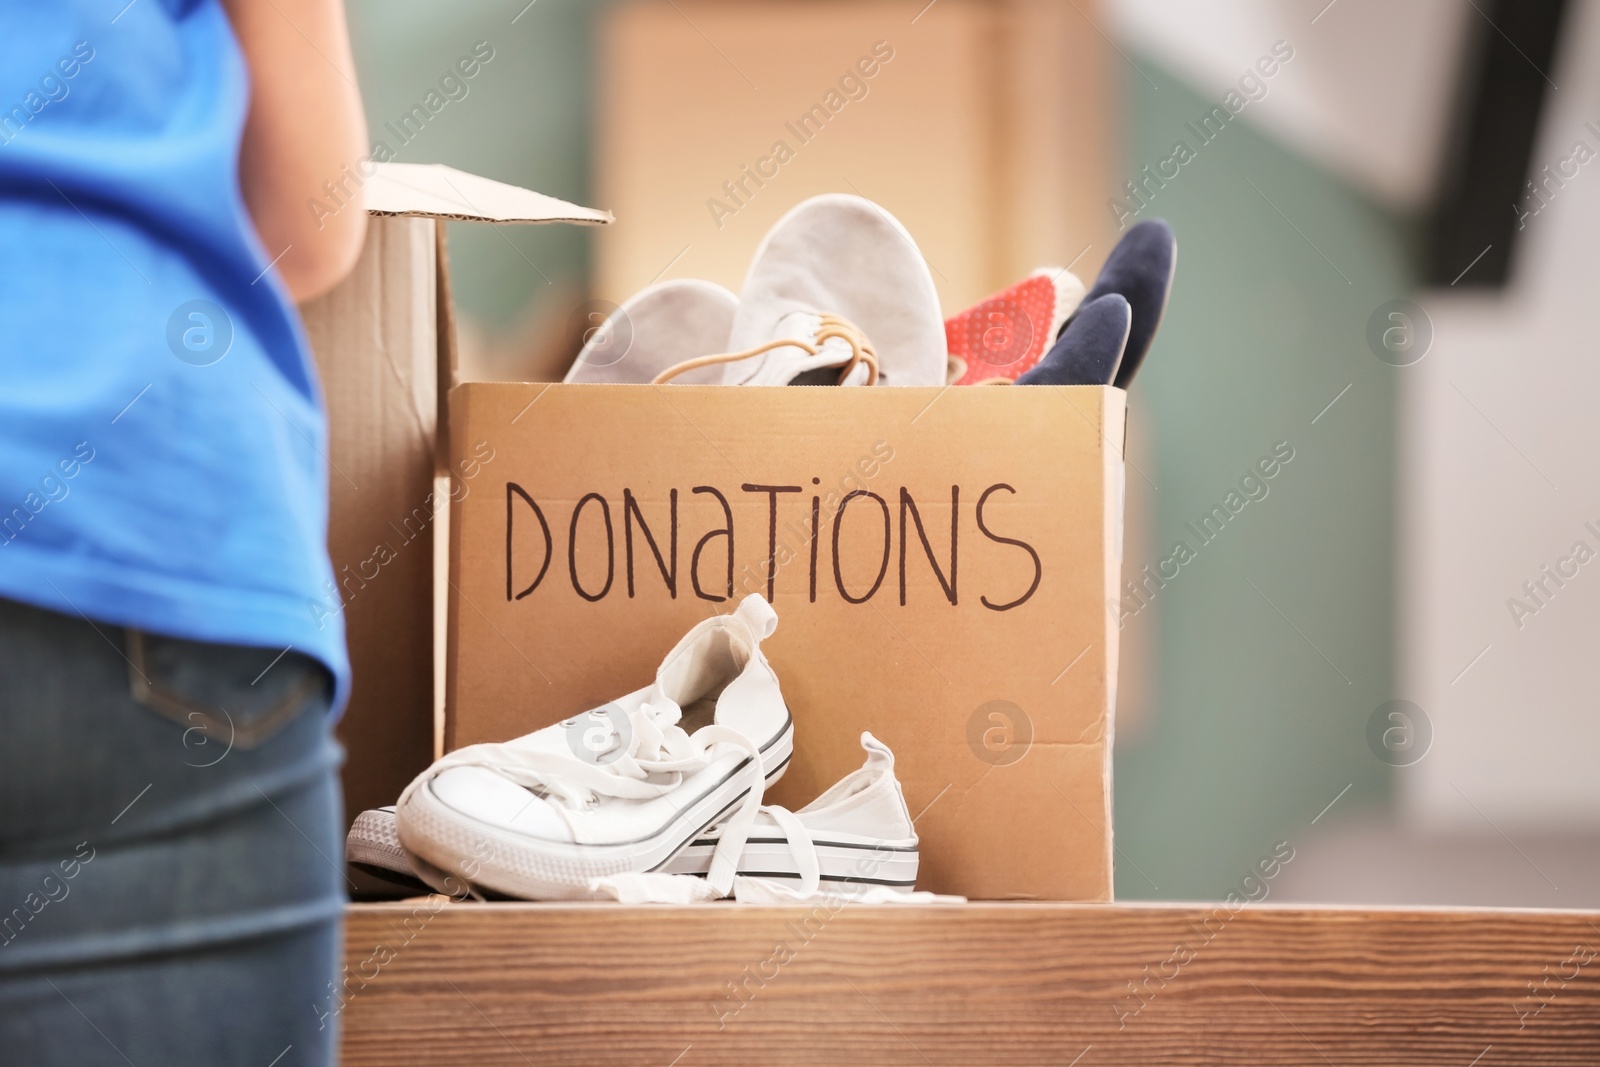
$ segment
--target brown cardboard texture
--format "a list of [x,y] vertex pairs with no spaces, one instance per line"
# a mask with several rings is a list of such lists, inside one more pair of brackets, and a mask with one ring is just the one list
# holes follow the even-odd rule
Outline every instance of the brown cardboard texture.
[[[436,441],[444,400],[454,379],[454,343],[442,225],[437,218],[480,219],[501,222],[608,222],[610,215],[437,165],[381,164],[362,184],[371,215],[360,261],[345,282],[300,309],[322,381],[329,421],[330,549],[337,586],[307,608],[322,626],[343,614],[354,679],[349,706],[338,730],[349,755],[343,770],[346,816],[394,801],[400,789],[434,757],[434,525],[445,497],[435,476],[444,473],[444,450]],[[461,483],[458,474],[449,483],[451,493]]]
[[1124,393],[1110,388],[733,388],[468,383],[452,390],[452,456],[458,464],[490,460],[474,491],[453,508],[446,747],[510,739],[650,683],[661,658],[691,626],[754,591],[769,596],[781,622],[764,646],[795,720],[795,757],[768,799],[797,809],[861,763],[860,732],[868,729],[892,747],[921,841],[921,888],[985,899],[1110,900],[1112,892],[1110,764],[1117,630],[1108,606],[1120,567]]

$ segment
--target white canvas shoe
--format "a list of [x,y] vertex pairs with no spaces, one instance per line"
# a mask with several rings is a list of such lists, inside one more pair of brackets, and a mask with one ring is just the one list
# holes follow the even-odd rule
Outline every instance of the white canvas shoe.
[[361,812],[354,821],[346,840],[346,862],[386,882],[425,893],[429,888],[418,876],[400,843],[396,826],[395,807],[390,806]]
[[599,708],[509,742],[468,746],[444,756],[408,786],[396,806],[400,841],[419,871],[432,870],[498,893],[526,899],[583,899],[594,895],[590,884],[605,877],[655,869],[709,826],[722,825],[707,871],[707,882],[724,895],[731,889],[739,857],[768,780],[778,778],[792,754],[793,724],[774,673],[758,646],[777,626],[777,616],[765,599],[752,593],[733,613],[705,620],[692,629],[666,657],[653,684]]
[[849,194],[828,194],[808,199],[786,213],[765,236],[746,275],[726,347],[734,353],[751,352],[750,357],[726,364],[724,384],[880,384],[902,386],[938,386],[946,383],[947,359],[943,318],[930,270],[909,233],[891,214],[872,202]]
[[363,811],[354,821],[346,841],[346,858],[348,862],[398,873],[411,874],[411,869],[406,860],[395,829],[394,806]]
[[[907,894],[914,889],[918,866],[918,841],[894,768],[893,752],[869,733],[863,732],[860,743],[868,755],[865,764],[795,813],[778,806],[763,806],[751,829],[738,864],[739,878],[780,879],[803,898],[819,891],[846,895],[863,892],[865,887],[884,887]],[[701,834],[660,868],[664,874],[707,875],[719,838],[719,827]]]
[[[694,358],[725,351],[739,298],[721,285],[694,279],[679,279],[654,284],[633,295],[587,335],[586,341],[565,377],[565,383],[649,383],[664,369]],[[718,384],[723,380],[721,367],[685,371],[677,380],[684,384]]]
[[[395,806],[365,810],[355,819],[347,836],[346,862],[379,879],[417,894],[437,892],[459,899],[466,899],[476,894],[469,882],[437,869],[406,852],[400,841]],[[487,895],[477,891],[478,897]]]
[[[878,886],[897,893],[913,892],[918,868],[918,841],[893,768],[893,753],[868,732],[860,740],[868,755],[866,763],[802,809],[792,813],[780,806],[761,806],[736,867],[736,894],[740,879],[778,879],[799,897],[821,892],[853,896]],[[347,842],[347,860],[382,878],[427,891],[399,841],[394,806],[366,811],[356,818]],[[706,877],[722,832],[720,826],[705,830],[657,869],[661,874]],[[449,891],[459,895],[463,889],[459,880]]]

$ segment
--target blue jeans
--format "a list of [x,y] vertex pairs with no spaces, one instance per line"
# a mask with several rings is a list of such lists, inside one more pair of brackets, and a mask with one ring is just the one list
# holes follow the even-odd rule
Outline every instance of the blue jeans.
[[329,724],[330,678],[321,665],[294,652],[206,644],[139,633],[0,600],[0,1063],[166,1067],[170,1065],[330,1065],[336,1058],[337,1020],[331,989],[339,964],[344,887],[338,766],[342,756]]

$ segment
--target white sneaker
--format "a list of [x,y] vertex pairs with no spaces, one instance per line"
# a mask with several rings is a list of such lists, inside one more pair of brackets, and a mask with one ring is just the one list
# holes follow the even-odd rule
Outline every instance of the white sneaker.
[[416,880],[416,874],[405,856],[405,849],[400,848],[400,836],[395,830],[395,808],[374,808],[357,815],[350,826],[350,832],[344,840],[344,859],[383,878],[391,873]]
[[[886,887],[905,894],[914,890],[918,866],[918,840],[895,773],[893,753],[867,731],[860,736],[867,762],[795,813],[778,806],[763,806],[752,827],[737,866],[740,878],[784,879],[798,896],[809,896],[819,891],[846,895],[863,892],[866,887]],[[721,832],[715,828],[700,835],[661,868],[664,874],[707,875]]]
[[[591,332],[564,379],[566,383],[649,383],[665,369],[694,358],[725,351],[739,298],[722,286],[703,280],[683,279],[653,284],[633,295]],[[720,384],[723,376],[721,366],[688,369],[674,380],[684,384]]]
[[[752,826],[736,870],[737,878],[784,879],[797,895],[808,896],[819,891],[842,895],[858,894],[867,885],[907,894],[914,889],[918,864],[918,841],[893,768],[893,753],[869,733],[862,733],[861,744],[868,754],[866,764],[794,814],[781,807],[763,805]],[[394,806],[365,811],[355,821],[347,840],[346,859],[379,877],[426,892],[427,888],[400,844]],[[695,838],[656,870],[664,874],[706,877],[722,830],[714,826]],[[459,896],[463,885],[458,881],[450,891]]]
[[448,754],[411,783],[396,804],[399,839],[418,864],[499,893],[527,899],[583,899],[592,896],[591,883],[606,877],[655,869],[710,825],[723,823],[707,872],[708,884],[726,896],[767,782],[780,776],[792,753],[793,724],[774,673],[758,646],[777,626],[777,615],[763,597],[752,593],[731,614],[708,619],[693,628],[666,657],[653,684],[587,713],[505,743],[472,745]]
[[938,297],[929,268],[907,230],[884,209],[860,197],[846,194],[828,194],[808,199],[786,213],[767,234],[748,269],[726,348],[750,357],[727,364],[724,384],[880,384],[902,386],[940,386],[946,382],[947,364],[945,332]]
[[365,810],[355,819],[347,836],[345,856],[348,863],[375,877],[418,894],[441,893],[459,899],[465,899],[475,894],[474,888],[464,880],[437,869],[406,852],[399,838],[395,806]]

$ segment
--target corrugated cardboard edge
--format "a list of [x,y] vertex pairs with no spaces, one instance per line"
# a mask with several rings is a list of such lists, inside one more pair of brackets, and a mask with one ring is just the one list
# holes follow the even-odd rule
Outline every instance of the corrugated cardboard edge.
[[[450,507],[448,519],[448,535],[450,548],[447,565],[447,579],[451,593],[446,598],[445,673],[442,743],[443,753],[457,749],[457,681],[459,674],[459,640],[461,601],[460,555],[462,508]],[[448,443],[449,454],[456,455],[465,443],[457,439],[461,428],[467,424],[466,412],[470,399],[470,390],[464,387],[451,388],[446,401],[450,414],[447,434],[440,434]]]
[[369,215],[420,216],[452,220],[509,223],[563,222],[577,224],[603,225],[615,221],[610,212],[576,205],[559,199],[438,164],[374,163],[374,174],[363,182],[363,191]]
[[435,222],[435,242],[437,381],[437,407],[435,465],[437,472],[448,472],[450,448],[449,394],[459,378],[459,350],[457,344],[450,279],[445,222],[441,220]]
[[1126,494],[1126,466],[1125,455],[1127,430],[1126,391],[1113,387],[1100,387],[1103,437],[1107,446],[1104,450],[1104,503],[1106,580],[1106,610],[1110,616],[1107,626],[1106,695],[1103,786],[1105,793],[1103,804],[1105,815],[1105,869],[1109,874],[1105,900],[1115,900],[1114,797],[1112,777],[1120,640],[1120,620],[1114,606],[1118,596],[1124,549],[1123,543]]

